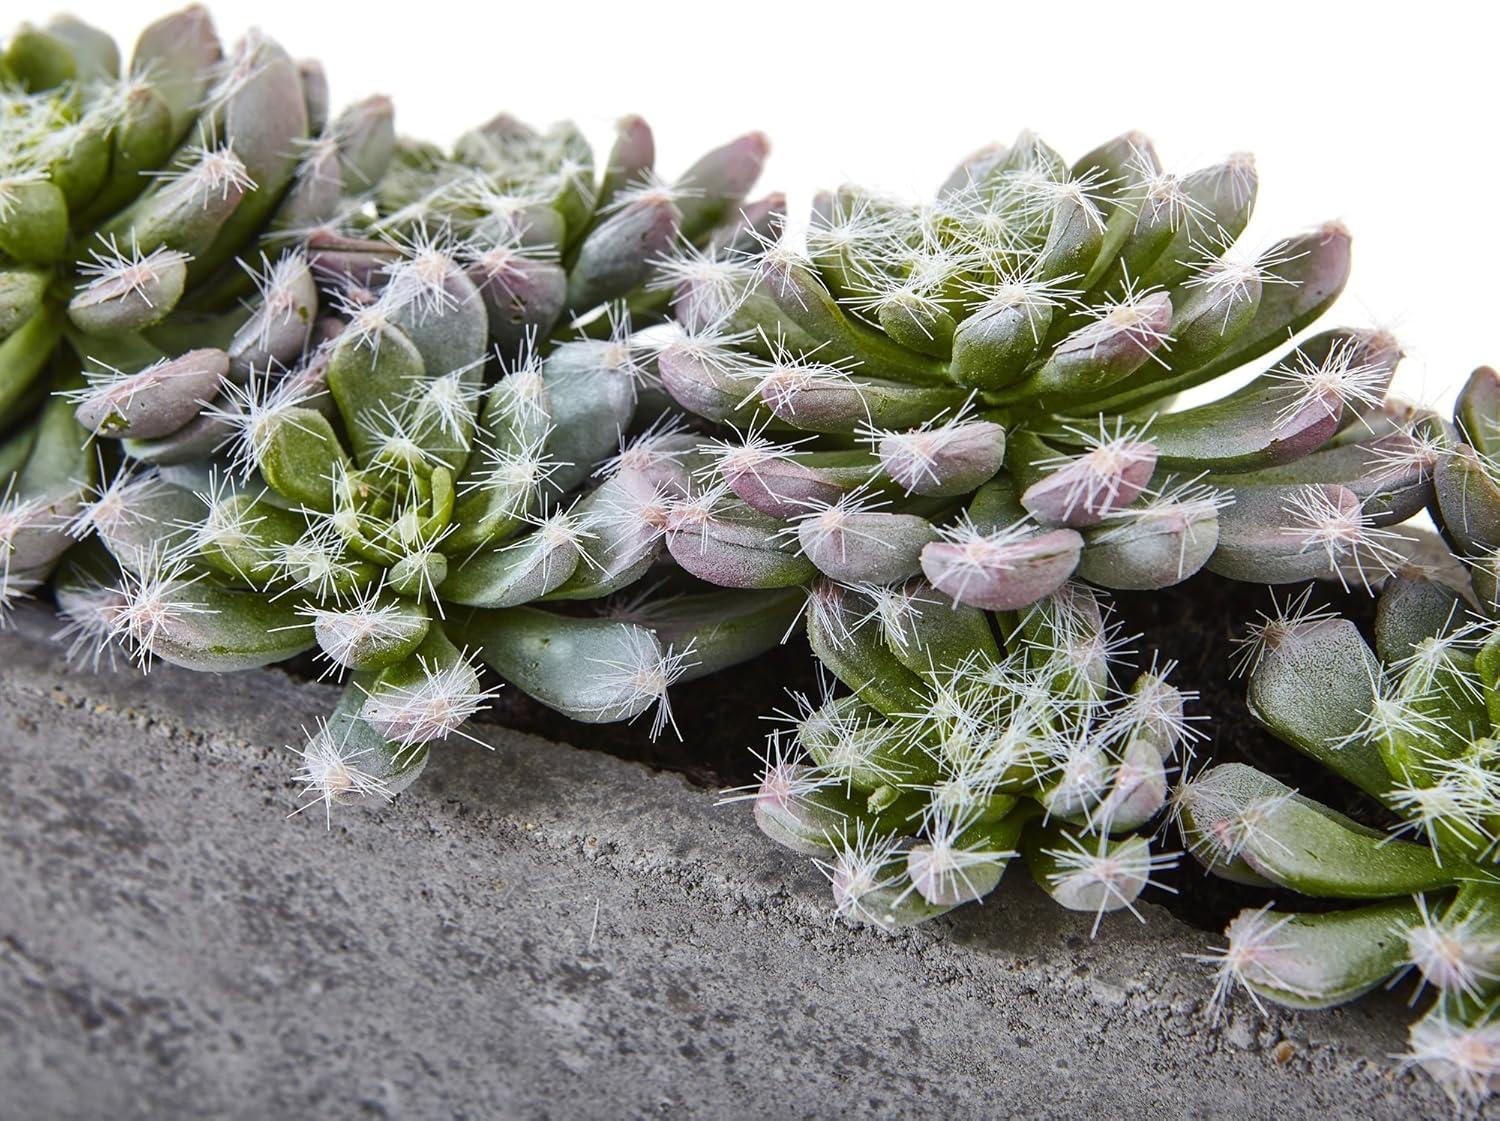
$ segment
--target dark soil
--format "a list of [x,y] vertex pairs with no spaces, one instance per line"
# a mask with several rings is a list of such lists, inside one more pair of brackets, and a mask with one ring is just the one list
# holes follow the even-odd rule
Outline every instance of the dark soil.
[[[1265,587],[1234,582],[1203,573],[1182,585],[1157,592],[1116,594],[1113,598],[1126,634],[1139,634],[1136,658],[1145,666],[1155,651],[1180,663],[1172,681],[1200,693],[1191,710],[1207,717],[1201,725],[1210,738],[1196,749],[1198,763],[1238,761],[1252,764],[1312,797],[1373,825],[1382,821],[1378,804],[1263,731],[1246,710],[1243,680],[1230,677],[1233,641],[1257,612],[1270,610],[1270,596]],[[684,774],[694,784],[715,789],[753,783],[759,764],[751,749],[760,746],[771,710],[785,706],[787,689],[812,693],[816,688],[815,663],[801,637],[751,662],[676,690],[674,712],[681,739],[669,732],[653,741],[648,717],[631,724],[580,725],[508,687],[479,719]],[[1299,909],[1327,909],[1328,903],[1235,884],[1205,874],[1198,863],[1186,856],[1145,895],[1193,925],[1219,930],[1240,908],[1259,906],[1281,896]],[[1313,601],[1327,603],[1367,630],[1373,619],[1373,599],[1363,594],[1345,594],[1335,587],[1318,587]],[[1175,835],[1161,839],[1165,849],[1180,844]],[[1301,588],[1279,589],[1281,601]]]

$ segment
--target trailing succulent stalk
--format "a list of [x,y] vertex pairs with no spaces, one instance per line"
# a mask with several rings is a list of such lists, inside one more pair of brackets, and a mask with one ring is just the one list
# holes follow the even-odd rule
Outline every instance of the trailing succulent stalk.
[[[1432,419],[1384,399],[1400,348],[1380,331],[1324,330],[1273,356],[1333,303],[1348,277],[1349,235],[1334,223],[1249,256],[1234,247],[1252,211],[1258,180],[1247,155],[1183,177],[1165,172],[1144,136],[1124,135],[1070,165],[1036,137],[1024,133],[1011,148],[990,147],[961,164],[931,203],[914,206],[848,186],[816,198],[804,249],[782,234],[744,250],[680,251],[659,270],[676,318],[657,341],[660,380],[681,407],[723,428],[691,493],[668,512],[667,548],[682,567],[730,588],[806,588],[805,627],[817,658],[850,692],[803,703],[790,731],[773,736],[761,785],[749,795],[765,832],[824,863],[843,913],[887,927],[914,922],[990,892],[1015,854],[1063,905],[1102,912],[1128,906],[1169,857],[1134,832],[1159,813],[1188,731],[1181,694],[1157,672],[1117,682],[1120,647],[1099,589],[1162,589],[1206,568],[1239,579],[1283,583],[1318,577],[1376,584],[1411,546],[1388,528],[1420,511],[1433,495]],[[1178,393],[1242,374],[1243,385],[1209,404],[1173,409]]]
[[1209,767],[1179,786],[1172,804],[1187,847],[1210,872],[1232,880],[1351,903],[1347,908],[1315,914],[1276,911],[1272,906],[1243,912],[1228,925],[1226,948],[1207,958],[1218,967],[1218,1006],[1240,985],[1258,1005],[1264,1000],[1305,1009],[1338,1005],[1414,968],[1421,977],[1412,1003],[1430,986],[1435,996],[1412,1029],[1409,1061],[1426,1069],[1461,1106],[1479,1106],[1500,1083],[1500,887],[1500,744],[1500,629],[1496,629],[1495,559],[1500,548],[1500,462],[1495,459],[1500,382],[1493,370],[1480,369],[1460,395],[1454,426],[1439,426],[1430,438],[1435,458],[1432,516],[1469,570],[1405,568],[1387,582],[1378,599],[1371,645],[1353,622],[1310,606],[1310,590],[1253,625],[1244,649],[1250,711],[1273,735],[1363,792],[1385,830],[1364,825],[1249,766],[1233,763]]
[[[0,60],[0,610],[50,581],[76,651],[225,672],[317,653],[346,688],[299,751],[307,807],[392,797],[493,694],[483,666],[575,720],[671,722],[668,688],[762,652],[801,622],[820,662],[846,690],[797,700],[748,799],[769,836],[820,861],[843,915],[889,929],[986,897],[1018,855],[1054,900],[1097,916],[1128,907],[1174,857],[1140,832],[1169,804],[1191,852],[1218,876],[1359,904],[1320,914],[1241,913],[1218,954],[1220,1006],[1234,986],[1296,1008],[1338,1004],[1415,965],[1438,995],[1412,1032],[1412,1055],[1461,1103],[1480,1102],[1500,1075],[1499,751],[1500,381],[1480,370],[1463,393],[1454,425],[1384,398],[1400,349],[1382,332],[1326,329],[1253,369],[1327,310],[1347,280],[1350,238],[1337,224],[1237,256],[1258,185],[1248,156],[1179,178],[1133,133],[1070,165],[1033,135],[974,154],[923,207],[845,187],[817,199],[805,251],[780,236],[781,198],[746,202],[767,150],[758,134],[716,148],[670,185],[656,177],[650,128],[627,117],[603,168],[571,124],[540,132],[500,115],[443,150],[395,137],[389,103],[374,97],[330,120],[323,71],[254,33],[226,55],[202,9],[192,7],[148,27],[126,69],[109,37],[71,18],[19,30]],[[1204,568],[1243,580],[1383,583],[1372,650],[1352,623],[1298,606],[1258,625],[1247,659],[1251,709],[1267,728],[1383,805],[1396,835],[1366,827],[1238,763],[1207,768],[1169,792],[1169,777],[1198,735],[1164,666],[1121,683],[1125,648],[1100,589],[1162,589]],[[1470,571],[1446,582],[1402,566],[1417,552],[1390,528],[1427,506]],[[1253,376],[1215,402],[1174,410],[1176,395],[1243,372]]]
[[[765,158],[765,140],[750,134],[706,155],[672,186],[656,181],[650,128],[626,118],[604,169],[571,124],[540,133],[504,115],[463,136],[452,153],[392,137],[388,105],[370,102],[316,134],[322,85],[260,36],[223,61],[204,15],[194,8],[146,31],[125,94],[96,92],[75,38],[103,52],[103,40],[71,23],[20,32],[7,50],[9,127],[26,129],[2,188],[6,291],[36,302],[6,319],[39,370],[0,364],[0,378],[25,377],[0,455],[10,495],[0,514],[6,600],[50,578],[76,648],[219,672],[261,666],[313,652],[346,681],[342,702],[299,751],[308,806],[390,796],[416,778],[430,750],[491,700],[482,665],[575,720],[631,720],[655,708],[655,732],[670,720],[669,686],[741,661],[778,641],[801,606],[796,592],[715,590],[674,572],[655,593],[601,614],[591,609],[653,572],[664,549],[661,509],[688,492],[688,469],[671,457],[619,456],[619,442],[638,428],[677,443],[629,323],[660,316],[664,298],[643,290],[653,259],[672,245],[735,245],[779,200],[741,205]],[[102,97],[131,101],[139,90],[179,114],[158,113],[161,176],[131,176],[135,199],[81,191],[57,241],[35,246],[37,192],[63,198],[54,134]],[[104,155],[123,161],[128,127],[104,121]]]

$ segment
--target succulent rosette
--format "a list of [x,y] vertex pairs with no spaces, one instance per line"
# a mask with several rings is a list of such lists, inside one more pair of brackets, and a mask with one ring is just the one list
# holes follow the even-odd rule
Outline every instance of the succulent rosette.
[[[629,720],[654,709],[656,731],[669,720],[668,687],[739,661],[778,641],[799,607],[795,592],[721,590],[658,567],[665,549],[658,511],[688,490],[687,439],[676,427],[631,327],[661,317],[665,298],[644,288],[656,258],[674,246],[737,245],[779,208],[778,197],[745,204],[768,148],[755,133],[710,152],[670,184],[655,177],[653,134],[640,118],[625,118],[603,168],[573,125],[538,132],[503,114],[460,138],[451,153],[394,136],[386,102],[365,102],[323,127],[321,74],[256,34],[225,58],[201,9],[188,9],[145,32],[122,94],[111,63],[84,74],[85,46],[105,55],[104,38],[69,21],[19,32],[6,51],[12,119],[30,140],[6,152],[27,169],[1,177],[8,292],[35,275],[35,309],[6,317],[34,367],[5,366],[6,378],[26,378],[0,458],[10,489],[0,519],[7,600],[50,578],[76,651],[223,672],[315,654],[346,685],[342,702],[299,751],[308,805],[388,798],[418,775],[431,745],[452,735],[494,695],[486,664],[547,705],[585,722]],[[42,201],[61,197],[64,169],[46,158],[64,121],[139,96],[177,108],[147,175],[122,168],[134,195],[80,191],[69,207],[99,212],[97,228],[74,216],[56,243],[33,246]],[[128,129],[111,107],[103,152],[125,147]],[[643,429],[666,453],[648,458],[620,446]],[[657,594],[610,599],[651,573]]]
[[1070,164],[1033,134],[964,160],[930,203],[911,204],[850,186],[817,196],[803,241],[784,228],[749,250],[681,251],[659,269],[676,318],[658,339],[660,381],[679,405],[721,429],[708,461],[667,516],[667,549],[682,567],[728,588],[804,588],[806,635],[831,681],[825,696],[804,698],[769,745],[762,782],[746,794],[767,834],[821,861],[843,913],[882,926],[903,926],[987,895],[1016,855],[1059,903],[1098,913],[1129,907],[1172,856],[1148,835],[1196,733],[1166,663],[1133,661],[1106,599],[1110,590],[1161,590],[1205,569],[1238,579],[1279,584],[1320,578],[1377,587],[1422,544],[1395,528],[1433,502],[1441,425],[1434,416],[1386,397],[1401,348],[1381,330],[1311,329],[1344,288],[1350,265],[1349,233],[1334,222],[1252,253],[1239,245],[1259,188],[1253,160],[1242,154],[1186,176],[1164,171],[1148,139],[1129,133]]

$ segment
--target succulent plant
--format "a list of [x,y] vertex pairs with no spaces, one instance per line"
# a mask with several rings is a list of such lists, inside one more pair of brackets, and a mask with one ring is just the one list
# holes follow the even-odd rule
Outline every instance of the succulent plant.
[[[1181,694],[1154,665],[1123,688],[1124,648],[1099,589],[1158,590],[1206,568],[1240,579],[1279,583],[1322,577],[1376,584],[1412,547],[1388,527],[1417,513],[1432,497],[1432,418],[1384,398],[1400,349],[1383,331],[1325,330],[1255,371],[1250,366],[1312,324],[1342,290],[1349,268],[1349,235],[1334,223],[1247,257],[1234,248],[1255,203],[1257,176],[1247,155],[1180,178],[1162,171],[1149,140],[1130,133],[1068,165],[1036,136],[1024,134],[1010,148],[989,147],[960,165],[931,204],[913,206],[848,186],[816,198],[804,251],[782,230],[746,251],[679,251],[659,270],[677,321],[657,339],[660,381],[682,407],[722,426],[692,493],[669,512],[666,545],[678,564],[708,581],[738,588],[805,587],[807,633],[818,660],[849,692],[800,702],[790,730],[773,735],[761,784],[746,794],[767,834],[823,861],[843,913],[883,926],[903,925],[987,894],[1018,851],[1043,887],[1066,906],[1102,912],[1129,906],[1169,856],[1135,833],[1164,807],[1171,772],[1194,737]],[[1217,401],[1173,409],[1176,395],[1244,370],[1249,380]]]
[[[1038,138],[1024,133],[1010,148],[990,147],[961,164],[932,203],[911,206],[848,186],[816,198],[804,252],[785,236],[750,253],[683,253],[664,268],[679,326],[660,354],[662,382],[684,408],[737,429],[742,437],[724,448],[714,487],[704,487],[709,543],[680,548],[713,580],[715,524],[759,518],[785,532],[771,541],[799,559],[750,571],[726,557],[722,583],[788,583],[813,569],[843,584],[887,584],[919,574],[956,601],[992,611],[1025,607],[1075,577],[1105,588],[1144,590],[1176,584],[1203,567],[1237,578],[1278,582],[1389,567],[1393,547],[1380,530],[1419,511],[1430,493],[1430,470],[1383,402],[1401,350],[1384,331],[1333,329],[1314,334],[1257,372],[1251,365],[1312,324],[1342,291],[1349,270],[1350,236],[1336,223],[1283,240],[1254,256],[1235,247],[1256,200],[1257,176],[1248,155],[1181,177],[1162,171],[1149,140],[1130,133],[1068,165]],[[1176,409],[1177,395],[1242,373],[1253,378],[1215,401]],[[965,510],[984,485],[985,519]]]
[[[346,681],[342,701],[299,750],[307,806],[389,798],[417,777],[430,749],[491,700],[485,664],[545,704],[583,722],[630,720],[655,707],[657,730],[669,720],[668,686],[728,666],[778,641],[801,605],[796,592],[717,590],[670,572],[643,596],[594,608],[654,571],[663,548],[658,509],[687,490],[686,437],[674,429],[629,325],[659,315],[665,298],[644,290],[653,259],[673,244],[732,244],[779,205],[776,198],[741,206],[767,151],[758,133],[711,151],[672,186],[654,179],[652,132],[638,117],[624,120],[601,178],[588,145],[570,124],[539,133],[504,115],[463,136],[451,154],[390,136],[388,111],[380,128],[335,125],[332,137],[380,135],[383,143],[329,149],[336,186],[360,185],[301,206],[295,164],[254,227],[239,223],[240,265],[207,244],[166,237],[154,202],[200,171],[173,172],[104,226],[132,255],[102,282],[74,259],[70,375],[52,380],[53,396],[4,445],[17,489],[0,516],[11,596],[57,569],[51,585],[76,651],[100,656],[121,646],[144,666],[156,659],[218,673],[315,654]],[[273,147],[291,152],[304,133],[306,74],[257,37],[214,79],[204,64],[184,105],[201,107],[204,129],[238,121],[241,102],[260,89],[293,118]],[[253,167],[173,199],[173,219],[194,228],[262,173]],[[163,296],[172,270],[207,261],[203,287]],[[251,144],[233,134],[189,149],[228,162]],[[669,454],[646,459],[619,446],[640,429]],[[152,322],[100,315],[109,302],[149,308]],[[196,9],[167,24],[209,34]],[[61,480],[69,499],[61,504],[36,486]],[[185,301],[201,292],[214,312],[189,314]],[[271,128],[276,114],[257,111],[254,126]],[[182,37],[149,30],[143,42]],[[91,330],[75,326],[85,305]]]
[[[625,117],[604,166],[570,123],[539,132],[504,114],[463,135],[451,151],[395,136],[390,102],[371,97],[330,118],[325,75],[257,32],[224,53],[204,9],[192,6],[146,28],[126,69],[110,37],[71,17],[20,29],[0,52],[0,611],[49,582],[75,653],[222,672],[316,655],[345,687],[298,751],[305,808],[393,797],[496,691],[485,668],[576,721],[672,720],[668,689],[756,656],[800,624],[827,676],[820,696],[796,695],[745,798],[768,836],[819,861],[844,917],[892,930],[987,897],[1016,856],[1057,903],[1096,916],[1128,908],[1176,856],[1145,830],[1167,808],[1195,858],[1225,879],[1356,904],[1315,913],[1241,912],[1215,954],[1220,1009],[1234,991],[1299,1008],[1336,1005],[1414,967],[1437,996],[1412,1030],[1412,1056],[1462,1105],[1486,1099],[1500,1070],[1500,376],[1476,372],[1452,422],[1385,397],[1401,349],[1384,331],[1332,329],[1301,338],[1344,289],[1351,241],[1338,223],[1241,253],[1259,182],[1247,155],[1179,177],[1133,132],[1068,163],[1032,134],[974,153],[923,206],[847,187],[817,197],[804,249],[786,234],[781,195],[746,202],[768,150],[758,133],[714,149],[671,184],[657,177],[650,127]],[[1242,763],[1213,764],[1172,785],[1200,736],[1169,663],[1135,664],[1104,593],[1176,585],[1201,569],[1272,585],[1324,578],[1381,590],[1371,647],[1355,625],[1294,598],[1255,625],[1246,647],[1250,710],[1276,736],[1366,794],[1391,829],[1372,828]],[[1428,508],[1463,566],[1396,525]],[[1209,403],[1178,404],[1219,380],[1243,382]]]
[[1278,911],[1271,905],[1241,912],[1228,926],[1226,947],[1208,958],[1218,967],[1218,1005],[1239,985],[1254,998],[1306,1009],[1341,1004],[1415,968],[1421,978],[1413,1003],[1428,985],[1437,995],[1412,1029],[1410,1060],[1430,1072],[1459,1105],[1478,1106],[1500,1082],[1500,759],[1500,644],[1493,573],[1500,540],[1500,465],[1494,457],[1500,383],[1493,370],[1480,369],[1460,395],[1454,427],[1436,426],[1429,439],[1435,458],[1433,516],[1472,575],[1472,587],[1461,566],[1403,566],[1381,590],[1370,643],[1353,621],[1312,606],[1311,589],[1277,606],[1251,627],[1243,650],[1250,712],[1276,737],[1364,794],[1362,821],[1304,796],[1267,773],[1237,762],[1210,766],[1181,784],[1171,801],[1187,847],[1210,872],[1228,879],[1356,905],[1311,914]]
[[[253,32],[225,54],[204,8],[191,7],[159,19],[142,33],[126,69],[110,37],[70,16],[19,29],[0,52],[0,609],[43,581],[73,540],[68,528],[100,486],[100,470],[115,458],[88,447],[89,430],[137,442],[180,440],[226,374],[243,381],[253,354],[238,326],[237,302],[277,245],[300,227],[335,215],[348,192],[362,190],[382,172],[393,147],[392,110],[385,98],[369,98],[329,120],[326,80],[317,62],[296,63],[270,39]],[[299,304],[264,330],[286,333],[307,309]]]
[[1177,854],[1157,852],[1149,838],[1135,832],[1163,809],[1175,761],[1199,735],[1183,705],[1190,698],[1165,680],[1172,667],[1151,665],[1125,691],[1115,684],[1129,642],[1109,619],[1100,594],[1083,583],[1068,583],[1023,610],[992,616],[975,607],[955,603],[918,578],[900,586],[854,590],[826,580],[814,584],[805,620],[813,651],[850,692],[798,702],[769,740],[761,782],[729,798],[751,800],[758,825],[775,841],[815,857],[830,881],[840,915],[891,930],[923,921],[994,891],[1011,859],[1022,854],[1037,884],[1068,909],[1103,914],[1132,906],[1155,873],[1174,864]]

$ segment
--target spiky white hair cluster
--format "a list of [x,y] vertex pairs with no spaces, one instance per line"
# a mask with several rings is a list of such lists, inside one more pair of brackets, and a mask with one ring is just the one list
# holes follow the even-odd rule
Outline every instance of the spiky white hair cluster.
[[300,325],[303,308],[299,281],[307,278],[309,266],[305,253],[297,249],[288,249],[273,262],[262,254],[259,268],[243,259],[239,264],[254,285],[257,293],[258,329],[256,340],[262,349],[266,348],[274,331],[292,325]]
[[1270,376],[1282,384],[1281,395],[1284,399],[1277,416],[1278,424],[1286,424],[1303,413],[1309,406],[1318,405],[1337,417],[1346,408],[1357,411],[1375,408],[1383,403],[1390,374],[1388,364],[1370,359],[1372,347],[1368,342],[1352,338],[1336,343],[1319,361],[1299,350],[1288,365],[1272,369]]
[[302,803],[292,812],[293,816],[319,805],[324,809],[326,826],[330,829],[333,807],[367,799],[389,801],[390,795],[387,782],[371,769],[370,749],[357,747],[350,742],[351,722],[340,721],[341,731],[336,731],[330,721],[320,719],[301,748],[290,748],[302,764],[292,777],[301,787]]
[[150,306],[154,288],[169,270],[193,260],[190,254],[162,246],[147,252],[141,250],[136,235],[132,232],[129,246],[122,249],[116,234],[97,234],[98,245],[88,249],[88,260],[79,262],[75,270],[84,281],[80,288],[117,290],[138,296]]
[[252,370],[242,384],[229,380],[222,382],[219,400],[203,410],[203,416],[220,424],[225,434],[219,448],[228,450],[231,467],[246,480],[253,474],[275,435],[278,424],[289,423],[304,431],[311,431],[292,411],[306,406],[312,398],[292,380],[270,370]]
[[1127,279],[1119,296],[1098,304],[1086,305],[1081,309],[1086,321],[1071,339],[1081,349],[1086,343],[1092,356],[1104,349],[1123,345],[1134,346],[1163,368],[1169,365],[1160,352],[1163,345],[1172,342],[1173,338],[1164,324],[1163,312],[1167,306],[1164,293],[1156,289],[1140,286]]
[[757,424],[752,424],[742,431],[731,426],[732,436],[712,436],[701,440],[694,449],[694,458],[700,461],[692,476],[700,483],[711,483],[720,479],[729,482],[744,474],[759,480],[760,469],[795,460],[798,447],[810,441],[810,437],[793,440],[773,439],[766,434],[769,426],[769,418]]
[[818,860],[817,865],[828,879],[832,888],[838,917],[882,927],[895,925],[897,920],[888,902],[902,876],[905,862],[901,860],[902,840],[898,835],[867,828],[861,819],[840,836],[832,860]]
[[1289,966],[1297,964],[1295,935],[1287,929],[1295,916],[1275,914],[1271,904],[1258,909],[1240,912],[1226,930],[1227,946],[1206,953],[1188,955],[1193,959],[1214,966],[1216,981],[1209,1008],[1216,1023],[1225,1013],[1230,999],[1238,987],[1243,989],[1263,1014],[1266,1010],[1256,986],[1262,986],[1310,998],[1317,994],[1301,991],[1289,975]]
[[298,608],[298,613],[314,626],[319,640],[319,656],[330,662],[326,673],[336,673],[342,667],[352,666],[364,651],[388,643],[398,642],[411,632],[411,619],[398,600],[386,595],[380,586],[372,586],[345,603],[321,603],[309,601]]
[[936,527],[941,540],[957,547],[950,556],[949,590],[954,599],[961,602],[970,585],[982,585],[1000,574],[1012,571],[1019,566],[1023,553],[1016,548],[1035,536],[1038,527],[1025,520],[1001,528],[992,528],[978,524],[965,511],[949,524]]
[[648,284],[648,290],[670,292],[674,316],[681,322],[697,328],[725,321],[740,305],[755,278],[754,268],[746,255],[729,250],[700,249],[685,241],[680,241],[669,254],[656,263],[654,276]]
[[1156,452],[1147,435],[1148,426],[1127,425],[1123,417],[1116,417],[1113,425],[1100,415],[1097,431],[1079,429],[1070,426],[1066,430],[1080,442],[1084,449],[1081,453],[1040,460],[1036,464],[1037,468],[1065,468],[1067,485],[1063,500],[1065,512],[1070,516],[1077,511],[1104,515],[1122,506],[1121,495],[1131,474],[1144,468],[1148,473],[1156,461]]
[[123,643],[137,664],[148,670],[156,656],[158,642],[180,622],[192,616],[213,613],[195,595],[193,587],[203,576],[201,570],[195,571],[185,555],[149,548],[137,556],[135,566],[122,568],[118,588],[119,601],[111,613],[111,637]]
[[155,470],[140,470],[128,461],[109,481],[86,487],[85,499],[68,523],[68,531],[75,537],[81,540],[95,533],[110,539],[131,528],[154,523],[146,510],[151,499],[165,488],[165,483]]
[[785,536],[799,538],[808,552],[827,550],[837,555],[842,562],[848,560],[851,552],[879,555],[880,551],[893,549],[892,543],[876,529],[863,527],[859,515],[876,512],[887,506],[888,502],[862,488],[843,492],[831,502],[808,498],[799,503],[807,508],[805,513],[793,517],[789,525],[779,532]]
[[974,397],[971,393],[970,398],[956,410],[943,410],[919,425],[905,429],[890,429],[870,424],[858,426],[855,434],[880,455],[884,471],[910,495],[930,486],[935,487],[944,482],[939,467],[945,457],[957,451],[978,434],[988,435],[992,427],[974,421]]
[[[1209,783],[1202,777],[1187,776],[1173,790],[1170,800],[1172,818],[1189,839],[1190,850],[1206,867],[1227,866],[1241,859],[1248,850],[1270,848],[1286,853],[1290,851],[1275,825],[1279,811],[1294,799],[1296,793],[1289,789],[1266,792],[1248,798],[1233,790]],[[1192,832],[1184,828],[1188,817],[1192,822]]]
[[1185,288],[1206,293],[1211,311],[1221,314],[1221,330],[1226,329],[1235,314],[1253,303],[1266,286],[1293,284],[1280,270],[1296,257],[1284,252],[1269,251],[1254,257],[1244,257],[1229,249],[1190,276],[1184,283]]
[[231,144],[216,144],[206,141],[184,150],[172,168],[147,173],[181,190],[197,205],[206,208],[212,200],[227,201],[231,196],[254,190],[258,186],[244,163],[234,151]]
[[749,387],[740,404],[741,408],[760,401],[779,414],[795,417],[804,395],[827,390],[846,390],[858,397],[862,392],[850,375],[858,363],[851,359],[818,360],[816,347],[813,351],[796,351],[778,338],[766,340],[770,358],[763,359],[741,352],[732,352],[727,358],[726,373]]
[[784,729],[778,729],[767,735],[763,748],[753,750],[761,765],[754,783],[725,790],[719,800],[719,805],[746,801],[755,803],[773,812],[794,813],[802,809],[813,795],[833,785],[833,780],[825,773],[812,766],[809,756],[797,738]]
[[1436,1011],[1425,1016],[1411,1027],[1410,1048],[1404,1057],[1409,1065],[1421,1067],[1431,1076],[1460,1109],[1478,1109],[1500,1086],[1500,1022],[1487,1015],[1472,1023]]
[[1276,591],[1271,591],[1271,611],[1258,611],[1256,620],[1244,627],[1244,633],[1233,640],[1235,648],[1233,658],[1236,674],[1253,674],[1268,653],[1277,649],[1303,629],[1337,617],[1336,612],[1311,605],[1312,586],[1308,586],[1294,598],[1289,595],[1285,603],[1278,603]]
[[1112,840],[1106,831],[1090,838],[1069,835],[1066,848],[1043,850],[1056,866],[1047,874],[1054,893],[1073,910],[1094,910],[1095,916],[1090,936],[1096,936],[1105,914],[1120,909],[1128,910],[1141,924],[1146,920],[1134,903],[1146,885],[1175,893],[1175,889],[1155,882],[1154,873],[1174,868],[1179,854],[1154,852],[1144,838],[1132,838],[1121,841]]
[[691,644],[680,651],[669,645],[664,648],[645,628],[629,627],[620,632],[616,653],[611,656],[594,658],[592,663],[596,686],[603,698],[597,710],[602,714],[628,714],[632,720],[644,711],[655,710],[649,731],[654,738],[670,726],[679,736],[669,697],[669,688],[700,660]]
[[459,732],[462,725],[487,706],[498,689],[482,687],[475,659],[462,653],[457,659],[439,662],[418,655],[419,673],[414,681],[398,684],[382,681],[366,692],[366,698],[360,710],[360,717],[406,753]]
[[[1420,972],[1423,986],[1430,984],[1440,990],[1479,1003],[1500,979],[1500,940],[1486,931],[1486,915],[1478,907],[1454,916],[1436,912],[1425,896],[1415,898],[1418,914],[1418,921],[1395,931],[1406,942],[1409,964]],[[1413,1003],[1420,994],[1420,987],[1412,996]]]
[[934,804],[925,819],[923,842],[910,851],[907,862],[908,885],[902,890],[907,894],[914,893],[929,901],[946,905],[980,901],[994,884],[997,868],[1018,854],[1013,849],[1001,849],[984,837],[970,835],[978,815],[961,807]]

